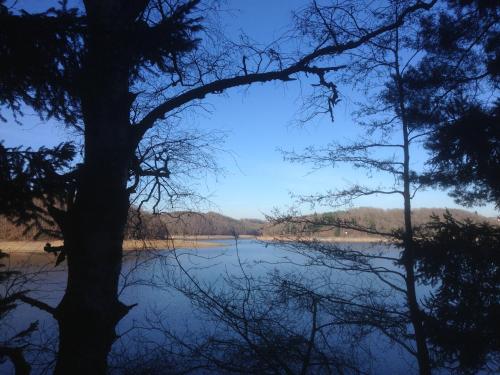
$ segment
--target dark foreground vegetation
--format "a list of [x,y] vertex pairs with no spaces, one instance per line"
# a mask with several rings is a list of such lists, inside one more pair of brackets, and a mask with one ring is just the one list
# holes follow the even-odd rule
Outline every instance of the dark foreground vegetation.
[[[295,374],[363,373],[352,353],[366,334],[377,332],[413,357],[419,374],[426,375],[438,370],[467,373],[499,371],[499,227],[455,218],[448,214],[421,224],[415,221],[411,201],[421,188],[446,188],[459,203],[467,205],[490,203],[499,207],[500,134],[499,121],[500,24],[498,3],[490,0],[311,1],[293,15],[294,27],[277,42],[262,46],[243,35],[235,41],[227,39],[214,20],[221,13],[217,1],[121,0],[48,1],[45,8],[28,9],[23,2],[0,0],[0,119],[23,124],[24,114],[33,112],[43,121],[54,120],[74,135],[75,142],[37,149],[0,145],[0,213],[10,221],[65,243],[55,250],[57,264],[66,266],[67,283],[62,298],[52,305],[14,280],[24,275],[1,267],[0,319],[15,313],[18,305],[28,303],[56,321],[58,331],[53,358],[45,364],[46,371],[61,374],[200,372]],[[370,176],[388,175],[380,183],[345,187],[323,186],[317,195],[298,197],[297,204],[335,208],[366,196],[389,195],[401,198],[402,222],[396,231],[381,222],[353,220],[342,215],[303,215],[297,210],[272,215],[271,222],[297,234],[295,240],[278,244],[305,259],[303,272],[283,275],[279,271],[258,279],[242,270],[241,277],[226,276],[226,289],[200,283],[178,261],[177,268],[187,279],[187,283],[170,283],[223,329],[218,335],[180,337],[168,329],[168,317],[150,321],[150,331],[160,331],[168,340],[155,351],[147,351],[125,366],[111,361],[110,352],[119,339],[115,328],[136,304],[124,304],[120,295],[129,278],[123,273],[123,244],[132,207],[149,207],[153,214],[177,210],[181,202],[200,202],[191,181],[200,175],[218,169],[213,155],[218,148],[218,134],[186,131],[183,114],[199,107],[207,96],[220,94],[232,88],[273,81],[299,82],[308,90],[300,116],[304,122],[325,114],[331,118],[344,88],[364,94],[354,117],[365,133],[348,144],[335,140],[326,145],[312,145],[301,152],[284,151],[285,160],[324,169],[344,162]],[[30,373],[32,353],[46,349],[35,346],[36,323],[27,322],[16,332],[1,331],[0,360],[12,362],[18,375]],[[311,240],[311,233],[325,230],[356,231],[389,239],[397,252],[368,252]],[[337,283],[328,277],[340,274],[368,275],[379,281],[384,288]],[[414,168],[414,150],[424,147],[429,154],[424,169]],[[321,289],[306,279],[320,266]],[[425,285],[433,289],[429,296],[421,299],[418,290]],[[145,228],[137,215],[138,235]]]

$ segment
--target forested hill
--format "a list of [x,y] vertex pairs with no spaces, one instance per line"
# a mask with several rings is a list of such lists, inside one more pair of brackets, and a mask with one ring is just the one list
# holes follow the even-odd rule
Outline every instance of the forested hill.
[[[161,239],[167,238],[170,235],[188,235],[192,236],[201,235],[232,235],[236,234],[243,235],[260,235],[266,223],[265,221],[256,219],[236,219],[213,212],[205,213],[181,212],[175,212],[167,214],[157,215],[153,215],[147,212],[142,212],[139,216],[135,210],[131,210],[129,216],[127,229],[125,234],[127,238],[138,238]],[[30,240],[34,238],[36,234],[36,229],[30,229],[26,233],[24,227],[17,227],[11,223],[4,217],[0,215],[0,240]],[[38,239],[48,239],[46,235],[41,235]]]
[[[383,209],[367,207],[362,207],[343,211],[338,211],[307,216],[305,221],[321,221],[322,217],[327,216],[330,222],[336,219],[343,221],[351,221],[362,227],[374,229],[379,232],[390,232],[395,229],[402,228],[404,221],[402,209]],[[425,223],[429,221],[432,215],[437,215],[441,217],[448,211],[456,219],[460,221],[467,219],[477,222],[487,222],[494,225],[498,224],[496,218],[486,217],[473,212],[459,209],[431,208],[420,208],[412,210],[412,223],[414,227]],[[273,226],[266,225],[263,230],[263,234],[267,236],[284,235],[294,235],[299,231],[308,232],[307,226],[302,225],[281,224]],[[364,237],[369,235],[353,230],[346,230],[338,228],[328,229],[317,227],[317,232],[313,235],[327,237]]]
[[191,236],[204,235],[252,235],[257,236],[262,233],[262,228],[266,225],[265,221],[257,219],[236,219],[213,212],[204,213],[186,212],[175,212],[161,215],[141,214],[140,220],[135,212],[130,215],[127,233],[128,237],[164,238],[169,235],[187,235]]
[[[139,218],[136,212],[131,212],[126,236],[130,238],[143,237],[154,239],[165,238],[169,235],[246,235],[262,235],[271,236],[283,234],[292,234],[297,229],[282,225],[272,226],[268,222],[257,219],[236,219],[213,212],[206,213],[176,212],[168,214],[156,215],[142,212]],[[403,223],[403,211],[399,209],[382,209],[365,207],[352,209],[345,211],[338,211],[319,215],[329,215],[339,219],[353,220],[360,225],[376,229],[383,232],[402,227]],[[23,234],[23,228],[9,223],[5,217],[0,217],[0,239],[7,240],[22,240],[32,239],[36,233],[33,229]],[[415,226],[428,221],[430,216],[434,213],[442,216],[447,210],[439,208],[421,208],[413,210],[413,222]],[[475,221],[488,221],[493,224],[497,221],[465,210],[451,209],[450,213],[458,220],[469,218]],[[324,236],[336,236],[358,237],[364,235],[353,231],[342,231],[334,229],[320,233]],[[46,239],[46,235],[39,238]]]

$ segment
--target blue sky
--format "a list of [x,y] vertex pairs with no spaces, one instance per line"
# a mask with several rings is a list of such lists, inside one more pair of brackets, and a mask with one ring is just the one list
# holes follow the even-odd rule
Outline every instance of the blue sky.
[[[204,113],[194,117],[194,126],[207,130],[224,130],[227,136],[224,148],[228,151],[218,155],[219,164],[225,169],[225,174],[215,178],[209,177],[200,184],[200,193],[208,195],[212,203],[209,209],[237,218],[248,217],[261,218],[275,208],[285,209],[293,203],[288,193],[310,194],[366,181],[365,174],[348,166],[326,169],[312,173],[307,167],[285,162],[277,148],[299,151],[309,145],[324,145],[331,141],[340,141],[353,138],[358,130],[349,115],[354,108],[347,97],[335,109],[335,123],[324,117],[304,126],[297,126],[295,122],[300,104],[300,83],[293,82],[288,84],[274,83],[230,90],[225,95],[208,97],[207,101],[212,109],[211,114]],[[304,0],[271,1],[253,0],[228,0],[226,5],[234,11],[222,20],[232,35],[239,29],[243,30],[254,39],[264,43],[278,36],[287,29],[291,21],[291,10],[306,5]],[[43,123],[35,116],[25,116],[22,127],[13,123],[0,124],[0,137],[8,146],[21,145],[37,147],[44,145],[51,145],[73,138],[61,126]],[[418,194],[414,200],[414,207],[457,207],[445,193],[440,191],[426,191]],[[399,196],[380,196],[359,200],[355,206],[371,206],[383,208],[399,208],[403,204]],[[492,206],[472,209],[489,216],[497,214]],[[414,154],[415,166],[419,166],[426,156],[420,151]],[[376,182],[383,177],[375,175],[371,179]]]

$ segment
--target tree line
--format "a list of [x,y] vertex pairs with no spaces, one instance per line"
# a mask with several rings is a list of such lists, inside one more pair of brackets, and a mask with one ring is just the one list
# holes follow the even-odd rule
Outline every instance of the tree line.
[[[192,236],[215,235],[236,236],[240,235],[261,236],[271,237],[285,235],[299,235],[308,232],[315,236],[331,238],[372,237],[380,238],[373,234],[355,230],[341,230],[340,226],[333,229],[325,225],[324,229],[304,226],[296,227],[292,225],[280,224],[276,225],[269,221],[258,219],[236,219],[214,212],[203,213],[174,211],[164,215],[154,215],[146,211],[140,212],[133,208],[129,213],[125,234],[126,239],[167,239],[173,236]],[[317,217],[325,217],[338,218],[370,228],[387,232],[394,231],[402,227],[403,219],[403,213],[401,209],[381,209],[365,207],[336,211],[328,213],[316,214]],[[495,226],[498,221],[494,218],[489,218],[469,211],[457,209],[418,208],[412,211],[415,225],[419,226],[428,222],[432,215],[442,216],[448,211],[455,219],[463,221],[467,219],[477,222],[487,222]],[[49,241],[57,238],[43,233],[39,234],[35,227],[17,226],[13,222],[2,216],[0,220],[0,240],[44,240]]]
[[[376,232],[389,233],[399,230],[403,227],[404,217],[402,209],[382,209],[365,207],[351,209],[311,215],[303,215],[303,223],[293,221],[280,223],[272,221],[262,229],[265,236],[294,235],[303,236],[308,233],[313,237],[340,238],[364,237],[383,238]],[[456,209],[430,208],[417,208],[412,210],[412,214],[414,225],[419,226],[428,223],[433,216],[443,217],[448,213],[459,221],[470,220],[477,223],[486,221],[492,225],[498,225],[496,218],[489,218],[466,210]],[[333,225],[337,221],[345,223],[345,228]],[[372,231],[363,231],[362,228],[370,229]]]

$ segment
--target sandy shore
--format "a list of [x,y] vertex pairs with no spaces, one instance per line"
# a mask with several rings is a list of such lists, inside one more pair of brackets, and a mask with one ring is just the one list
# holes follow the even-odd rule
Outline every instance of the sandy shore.
[[[219,247],[225,245],[214,242],[199,241],[194,239],[174,239],[172,240],[148,240],[144,241],[140,240],[125,240],[123,246],[124,250],[128,251],[132,250],[151,249],[194,248],[202,248]],[[4,241],[0,240],[0,249],[7,253],[42,253],[47,241]],[[50,241],[52,246],[62,246],[62,241]]]

